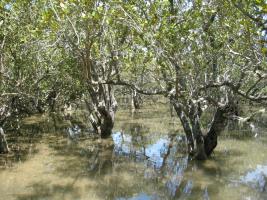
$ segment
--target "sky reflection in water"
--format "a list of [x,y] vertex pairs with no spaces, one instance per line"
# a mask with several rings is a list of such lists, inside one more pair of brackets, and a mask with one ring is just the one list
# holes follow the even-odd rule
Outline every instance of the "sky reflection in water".
[[[153,200],[184,199],[214,199],[218,200],[231,199],[267,199],[266,187],[267,167],[266,163],[267,155],[263,152],[267,152],[266,142],[266,136],[261,132],[257,138],[251,137],[221,137],[213,157],[205,162],[188,161],[184,144],[184,136],[173,134],[171,130],[166,130],[165,134],[152,131],[143,123],[138,123],[130,121],[119,126],[118,130],[122,129],[125,131],[117,131],[111,136],[115,144],[107,148],[97,141],[82,139],[85,130],[76,125],[65,127],[64,137],[51,131],[50,126],[46,129],[52,132],[38,141],[32,155],[19,164],[16,171],[11,170],[0,171],[0,179],[7,180],[0,185],[0,192],[3,197],[13,197],[20,200],[33,199],[37,197],[56,199],[63,199],[59,195],[65,194],[67,199],[85,199],[89,196],[94,199],[117,200]],[[35,135],[39,131],[35,128],[30,126],[25,128],[25,132]],[[26,136],[23,140],[28,141]],[[18,199],[16,194],[20,194]],[[25,179],[18,178],[22,176]]]

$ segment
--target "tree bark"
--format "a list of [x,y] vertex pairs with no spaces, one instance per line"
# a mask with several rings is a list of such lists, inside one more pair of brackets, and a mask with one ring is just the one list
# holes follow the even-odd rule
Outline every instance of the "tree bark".
[[107,138],[112,134],[112,130],[114,125],[115,113],[117,109],[117,104],[113,91],[112,86],[108,85],[102,85],[100,84],[96,87],[89,86],[88,89],[89,93],[91,97],[91,101],[86,101],[86,104],[88,109],[90,113],[90,117],[89,118],[95,132],[102,138]]
[[192,131],[196,141],[196,145],[195,156],[198,160],[203,160],[207,159],[207,155],[205,149],[204,137],[200,126],[199,117],[195,117],[192,125]]
[[[104,107],[100,108],[102,109],[99,108],[102,118],[103,118],[100,126],[100,134],[102,138],[107,138],[112,134],[112,130],[114,126],[115,110],[112,109],[108,110]],[[99,128],[98,129],[99,131]]]
[[199,111],[199,105],[195,104],[192,102],[188,105],[184,105],[174,100],[172,102],[176,112],[180,120],[186,135],[188,148],[188,153],[198,160],[205,160],[210,156],[217,145],[217,139],[219,135],[225,128],[228,122],[228,118],[227,114],[235,112],[235,103],[229,103],[222,106],[218,106],[215,112],[209,129],[207,133],[203,134],[200,124],[200,119],[201,111]]
[[217,139],[219,134],[224,130],[227,125],[228,118],[227,118],[226,114],[231,111],[229,105],[226,105],[222,107],[218,107],[215,113],[209,129],[207,133],[204,138],[204,141],[205,151],[208,157],[209,156],[210,156],[214,149],[216,148],[217,144]]
[[188,148],[188,153],[192,155],[194,154],[195,145],[194,144],[194,138],[192,133],[192,129],[191,129],[189,121],[186,116],[183,110],[182,111],[182,106],[178,103],[172,101],[173,106],[181,122],[186,135]]

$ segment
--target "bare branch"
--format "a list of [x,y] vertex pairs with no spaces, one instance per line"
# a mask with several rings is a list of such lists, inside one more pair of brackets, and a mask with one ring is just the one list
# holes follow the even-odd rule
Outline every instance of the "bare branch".
[[135,92],[145,95],[166,95],[169,93],[165,90],[161,90],[157,89],[151,90],[147,90],[140,88],[137,86],[131,83],[121,80],[114,81],[112,80],[109,80],[105,81],[88,81],[88,84],[95,85],[107,84],[112,85],[126,86],[135,90],[137,91]]

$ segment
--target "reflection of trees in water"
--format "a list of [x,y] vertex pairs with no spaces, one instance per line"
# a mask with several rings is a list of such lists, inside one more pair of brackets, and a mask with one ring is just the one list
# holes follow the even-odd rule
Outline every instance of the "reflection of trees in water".
[[[10,148],[10,154],[6,155],[0,155],[0,166],[11,167],[17,162],[26,161],[28,157],[38,152],[38,148],[36,146],[41,139],[42,139],[44,134],[51,133],[56,134],[54,135],[61,134],[65,134],[63,128],[57,125],[63,122],[60,121],[60,117],[51,115],[50,117],[46,117],[41,115],[34,115],[27,118],[22,119],[18,116],[15,120],[8,121],[7,124],[10,128],[6,130],[7,140],[8,144]],[[56,140],[56,136],[54,139]]]
[[[144,163],[144,179],[153,181],[151,183],[157,187],[157,194],[161,191],[167,194],[171,199],[193,197],[197,199],[209,199],[209,191],[214,192],[218,191],[218,188],[207,183],[200,183],[200,179],[203,179],[203,177],[196,178],[196,173],[203,170],[206,175],[211,174],[216,178],[216,174],[220,174],[219,168],[208,168],[200,163],[192,161],[188,163],[188,157],[186,153],[186,143],[184,137],[174,135],[170,135],[166,140],[167,141],[159,150],[160,159],[151,158],[146,152],[158,142],[152,143],[148,140],[154,137],[150,135],[138,134],[137,130],[141,127],[134,127],[130,135],[123,132],[117,134],[121,135],[120,139],[121,142],[115,143],[115,147],[114,152],[117,157],[124,157],[124,158],[135,162]],[[147,142],[140,143],[139,140]],[[164,187],[161,187],[163,183]],[[193,196],[197,194],[199,196]],[[218,183],[219,185],[223,183]]]
[[101,145],[100,144],[94,147],[95,149],[93,153],[91,155],[88,160],[88,165],[87,169],[90,174],[99,175],[104,175],[110,173],[111,173],[113,165],[113,150],[114,146],[113,142],[109,142],[111,143],[107,145],[109,146],[104,147]]
[[[49,138],[49,147],[53,149],[56,155],[63,156],[62,165],[57,166],[56,172],[65,176],[69,176],[77,180],[82,176],[92,176],[101,182],[102,178],[114,174],[114,171],[119,174],[116,181],[120,181],[119,171],[126,172],[133,176],[135,181],[140,181],[140,183],[132,183],[137,185],[144,181],[149,183],[152,187],[156,187],[159,194],[165,194],[171,198],[175,198],[190,194],[190,192],[198,190],[204,194],[208,194],[210,188],[203,188],[194,182],[194,176],[190,177],[184,177],[184,174],[191,171],[193,166],[188,167],[188,159],[185,153],[180,153],[186,151],[185,142],[185,138],[180,136],[171,135],[167,138],[158,138],[164,142],[157,144],[163,146],[155,151],[160,158],[151,156],[148,152],[157,142],[154,135],[149,133],[149,128],[143,125],[135,124],[131,124],[124,127],[126,129],[120,133],[121,142],[113,144],[111,140],[91,141],[87,143],[80,138],[76,142],[67,138],[66,132],[64,133],[66,137],[61,137],[61,139],[57,136]],[[41,139],[44,132],[49,130],[61,132],[61,126],[55,127],[55,124],[58,124],[57,119],[49,121],[51,122],[42,125],[34,124],[23,126],[18,134],[22,136],[20,141],[18,141],[19,137],[16,136],[8,138],[14,143],[18,144],[23,141],[28,144],[33,144]],[[138,168],[134,165],[129,168],[127,168],[129,162],[137,163],[144,167]],[[100,188],[111,187],[117,187],[109,184],[103,182]],[[14,159],[21,160],[21,148]],[[29,148],[25,153],[25,155],[30,152]],[[34,149],[33,145],[31,148]]]
[[[149,141],[149,137],[151,140],[151,135],[139,134],[140,126],[138,126],[131,129],[131,134],[126,134],[123,132],[116,134],[120,134],[121,142],[116,143],[115,148],[115,154],[118,156],[123,156],[136,162],[142,162],[145,164],[145,168],[144,175],[146,179],[166,181],[165,187],[166,187],[168,191],[170,196],[175,196],[176,192],[175,192],[179,187],[182,180],[183,172],[186,169],[188,160],[186,155],[179,152],[186,150],[184,145],[185,143],[184,138],[171,135],[166,139],[166,143],[162,143],[163,145],[158,149],[158,155],[160,155],[160,159],[156,157],[154,159],[153,155],[149,155],[147,152],[153,148],[153,145],[157,146],[157,141],[156,141],[155,145]],[[158,145],[162,145],[160,142]]]
[[27,160],[27,158],[33,154],[37,153],[38,151],[35,144],[42,138],[43,127],[39,125],[35,124],[31,125],[24,125],[20,123],[20,129],[15,131],[8,131],[7,134],[7,141],[9,145],[10,151],[11,152],[7,155],[1,155],[0,158],[0,166],[5,167],[11,167],[16,163]]

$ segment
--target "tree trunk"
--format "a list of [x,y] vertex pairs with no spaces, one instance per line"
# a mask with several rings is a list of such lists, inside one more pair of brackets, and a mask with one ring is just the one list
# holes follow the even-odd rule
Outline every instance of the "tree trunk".
[[9,151],[8,144],[7,143],[3,129],[0,127],[0,153],[8,153]]
[[102,138],[107,138],[112,134],[112,130],[114,125],[115,113],[117,109],[117,103],[111,86],[109,85],[102,85],[100,84],[96,87],[89,86],[88,88],[91,99],[91,101],[86,101],[86,104],[88,109],[90,113],[90,117],[89,118],[95,132]]
[[207,155],[205,149],[204,138],[203,134],[201,130],[199,118],[197,117],[195,117],[193,122],[192,123],[192,131],[196,141],[196,145],[195,156],[198,160],[203,160],[207,159]]
[[135,91],[137,90],[132,89],[131,96],[131,102],[132,112],[135,112],[136,109],[140,109],[141,99],[140,95]]
[[210,156],[217,145],[217,140],[218,136],[225,128],[227,124],[228,118],[226,114],[234,112],[234,103],[229,103],[223,106],[219,106],[216,110],[209,129],[206,135],[202,133],[200,123],[200,119],[201,111],[198,111],[199,105],[191,103],[188,107],[184,108],[183,105],[174,100],[172,102],[176,112],[180,120],[186,135],[189,154],[195,158],[199,160],[205,160]]
[[216,148],[217,144],[217,139],[219,134],[224,130],[227,125],[228,118],[224,115],[227,113],[231,111],[231,110],[228,109],[231,108],[227,105],[223,107],[218,107],[215,113],[209,129],[207,133],[204,138],[204,141],[205,151],[208,157],[209,156],[210,156],[213,151]]
[[47,98],[46,101],[48,104],[51,112],[55,112],[55,107],[56,103],[57,93],[55,89],[51,89],[53,90],[49,93]]
[[[102,138],[107,138],[112,134],[112,130],[114,126],[115,110],[112,109],[108,111],[107,112],[106,108],[103,107],[101,111],[101,115],[103,119],[102,118],[102,122],[100,126],[100,134]],[[98,129],[99,131],[99,128]]]
[[195,145],[194,144],[194,140],[191,127],[190,128],[190,124],[183,110],[182,111],[182,106],[178,103],[172,101],[173,106],[180,120],[186,135],[188,148],[188,153],[192,155],[193,154],[194,154]]
[[200,117],[202,113],[202,110],[200,109],[200,105],[199,103],[195,103],[191,100],[189,100],[188,109],[188,118],[190,119],[192,130],[193,135],[195,139],[196,147],[195,153],[195,157],[200,160],[204,160],[208,158],[207,157],[205,150],[204,141],[203,131],[202,133],[200,122]]

